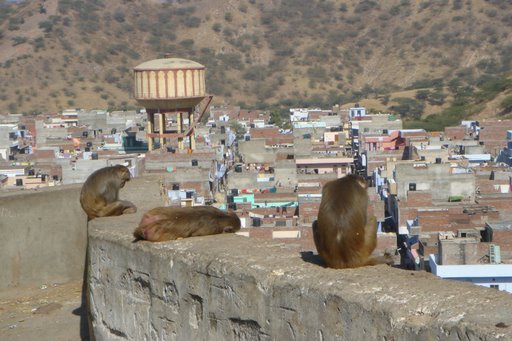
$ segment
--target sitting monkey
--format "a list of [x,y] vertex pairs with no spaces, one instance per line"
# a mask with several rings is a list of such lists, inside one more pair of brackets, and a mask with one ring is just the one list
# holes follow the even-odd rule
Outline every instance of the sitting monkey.
[[355,175],[348,175],[342,178],[331,181],[325,184],[322,190],[322,196],[318,216],[318,220],[313,223],[313,237],[319,255],[329,268],[353,268],[391,262],[390,257],[370,257],[377,244],[377,224],[375,216],[367,217],[368,197],[365,180]]
[[92,173],[87,179],[83,185],[80,196],[80,202],[82,207],[87,214],[89,220],[99,217],[112,216],[116,216],[128,213],[132,213],[136,212],[136,207],[132,202],[119,200],[119,189],[123,187],[127,181],[129,181],[131,176],[128,168],[122,165],[117,165],[109,167],[101,168]]
[[152,209],[145,213],[139,225],[134,232],[135,241],[142,240],[146,240],[154,242],[180,239],[195,236],[203,236],[224,233],[235,232],[239,230],[241,225],[240,220],[234,212],[225,212],[212,206],[197,206],[195,207],[160,207]]

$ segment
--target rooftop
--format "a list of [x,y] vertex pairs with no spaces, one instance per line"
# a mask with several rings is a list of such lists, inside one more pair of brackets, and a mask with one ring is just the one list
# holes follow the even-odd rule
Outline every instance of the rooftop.
[[136,66],[134,70],[138,71],[149,70],[158,70],[181,69],[204,69],[205,66],[194,61],[178,58],[165,58],[163,59],[157,59],[144,62]]

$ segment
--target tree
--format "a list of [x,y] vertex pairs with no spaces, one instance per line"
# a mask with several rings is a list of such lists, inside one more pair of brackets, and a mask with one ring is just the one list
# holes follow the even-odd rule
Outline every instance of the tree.
[[405,118],[419,118],[423,112],[425,105],[424,103],[411,98],[400,97],[393,100],[398,104],[390,107],[389,109]]
[[443,105],[446,97],[446,93],[445,95],[442,91],[437,91],[430,93],[427,100],[429,104],[434,105]]
[[242,140],[246,132],[246,130],[239,122],[235,121],[231,121],[230,126],[234,133],[235,133],[237,140]]
[[283,129],[290,129],[291,127],[289,119],[289,117],[284,117],[288,115],[285,114],[281,108],[273,108],[271,111],[269,123],[277,126]]

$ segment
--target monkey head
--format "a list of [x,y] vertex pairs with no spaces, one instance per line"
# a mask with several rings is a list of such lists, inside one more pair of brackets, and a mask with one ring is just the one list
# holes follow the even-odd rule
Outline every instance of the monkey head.
[[123,188],[126,182],[131,180],[131,175],[129,170],[126,166],[122,165],[116,165],[114,166],[115,172],[117,172],[118,173],[120,181],[120,188]]

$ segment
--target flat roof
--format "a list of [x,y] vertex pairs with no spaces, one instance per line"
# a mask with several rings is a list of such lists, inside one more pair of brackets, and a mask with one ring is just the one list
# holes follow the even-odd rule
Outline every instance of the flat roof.
[[296,165],[313,164],[320,164],[349,163],[353,163],[353,158],[307,158],[303,159],[296,159]]

